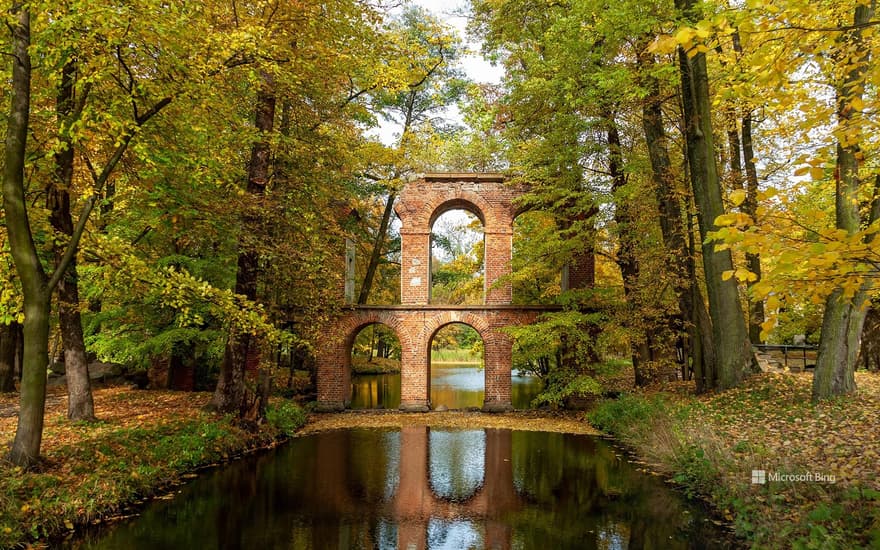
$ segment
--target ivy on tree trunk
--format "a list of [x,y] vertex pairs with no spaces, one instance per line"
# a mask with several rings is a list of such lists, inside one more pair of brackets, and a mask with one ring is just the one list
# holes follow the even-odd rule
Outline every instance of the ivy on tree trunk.
[[[219,412],[237,414],[240,418],[257,419],[247,417],[255,415],[260,416],[262,411],[253,411],[252,392],[247,388],[246,373],[248,356],[259,354],[259,343],[256,337],[232,328],[228,337],[217,385],[210,406]],[[258,203],[265,194],[270,174],[271,152],[269,138],[274,129],[276,105],[276,96],[271,76],[263,72],[256,99],[254,119],[255,127],[260,133],[260,139],[252,145],[246,190],[254,203]],[[247,245],[241,236],[239,244],[235,292],[253,300],[257,299],[257,286],[259,274],[259,253]],[[245,218],[243,231],[248,231],[256,226],[255,216],[259,211],[252,206]],[[266,384],[259,384],[257,389],[269,391]],[[265,399],[258,399],[261,405],[265,403]]]

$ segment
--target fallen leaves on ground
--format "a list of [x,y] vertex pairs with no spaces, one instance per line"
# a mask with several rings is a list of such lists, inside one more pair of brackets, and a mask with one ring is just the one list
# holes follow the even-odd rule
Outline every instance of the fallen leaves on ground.
[[750,465],[753,469],[799,471],[833,476],[838,483],[858,484],[880,490],[880,396],[880,375],[860,372],[856,376],[858,391],[856,395],[827,400],[814,405],[811,401],[812,376],[808,374],[765,374],[750,378],[742,387],[715,394],[700,396],[692,419],[694,423],[711,423],[714,432],[732,448],[750,451],[737,453],[761,461]]
[[426,426],[442,428],[467,429],[476,429],[487,428],[586,434],[600,433],[581,419],[582,415],[577,416],[528,411],[505,413],[487,413],[464,411],[453,411],[418,413],[387,411],[352,411],[340,413],[313,415],[307,425],[300,433],[304,435],[324,431],[349,428],[389,428],[407,426]]
[[[57,449],[81,441],[85,438],[97,438],[106,433],[122,428],[141,427],[172,420],[192,419],[201,414],[201,408],[209,402],[211,394],[204,392],[183,392],[135,390],[122,386],[94,389],[93,394],[98,422],[92,423],[71,422],[67,418],[67,397],[65,387],[53,388],[47,391],[46,409],[41,454],[51,463],[64,458],[55,456]],[[18,394],[0,394],[0,447],[9,449],[14,436],[17,424]]]
[[692,382],[671,382],[635,392],[649,403],[666,404],[648,407],[652,414],[642,426],[618,425],[619,435],[671,474],[676,481],[709,497],[723,516],[734,523],[740,534],[759,547],[850,548],[880,544],[880,415],[880,373],[857,372],[857,393],[812,404],[811,400],[812,374],[768,373],[752,376],[739,388],[696,396]]

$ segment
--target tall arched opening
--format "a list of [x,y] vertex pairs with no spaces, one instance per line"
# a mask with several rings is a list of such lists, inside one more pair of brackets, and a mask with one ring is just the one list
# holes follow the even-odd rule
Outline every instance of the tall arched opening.
[[451,409],[478,408],[483,406],[485,395],[485,379],[484,342],[477,330],[465,323],[455,322],[444,325],[435,331],[429,342],[428,351],[429,384],[431,405],[435,408],[444,407]]
[[401,357],[401,346],[399,338],[391,328],[381,323],[370,323],[360,328],[354,336],[349,353],[351,373],[351,397],[350,408],[355,409],[393,409],[399,407],[401,400],[401,377],[400,373]]
[[432,220],[430,236],[430,287],[429,304],[462,305],[482,304],[485,300],[485,239],[483,223],[476,210],[458,207],[445,210]]

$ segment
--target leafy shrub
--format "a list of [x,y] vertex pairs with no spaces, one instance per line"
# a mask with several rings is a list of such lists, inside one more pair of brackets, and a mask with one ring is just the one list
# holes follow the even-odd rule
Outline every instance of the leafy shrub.
[[625,394],[616,399],[602,401],[588,416],[588,420],[595,426],[608,432],[631,438],[643,429],[647,430],[652,425],[652,420],[659,412],[666,412],[665,403],[659,398],[647,399],[639,395]]
[[299,407],[295,404],[289,401],[281,401],[280,403],[274,404],[269,406],[266,411],[266,418],[267,422],[281,433],[288,436],[293,434],[306,423],[306,413]]

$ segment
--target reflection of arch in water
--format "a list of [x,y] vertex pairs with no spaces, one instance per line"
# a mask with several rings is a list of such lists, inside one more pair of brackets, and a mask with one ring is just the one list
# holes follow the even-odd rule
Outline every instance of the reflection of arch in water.
[[426,548],[428,522],[432,517],[449,520],[467,517],[483,521],[485,526],[485,538],[483,546],[489,548],[509,548],[511,544],[511,528],[504,520],[507,514],[520,508],[523,502],[513,483],[511,430],[487,429],[483,430],[485,445],[483,455],[484,482],[467,499],[449,500],[436,493],[431,487],[430,448],[431,443],[430,430],[427,426],[408,426],[401,429],[400,452],[400,472],[399,483],[393,504],[394,515],[398,522],[398,548]]
[[[470,500],[484,484],[485,470],[486,439],[484,431],[447,431],[431,430],[429,434],[428,447],[428,480],[431,491],[438,499],[460,502]],[[455,480],[461,480],[462,484],[456,487]]]

